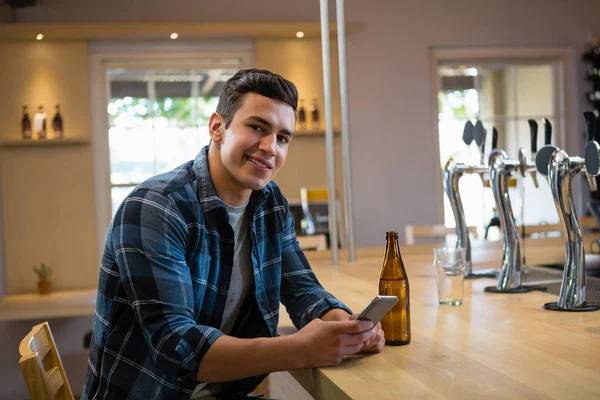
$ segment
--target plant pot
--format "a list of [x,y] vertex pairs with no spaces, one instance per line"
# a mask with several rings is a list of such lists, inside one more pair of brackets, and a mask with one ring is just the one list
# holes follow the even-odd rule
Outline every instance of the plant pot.
[[40,295],[46,295],[51,294],[52,290],[52,282],[50,281],[39,281],[37,282],[38,290]]

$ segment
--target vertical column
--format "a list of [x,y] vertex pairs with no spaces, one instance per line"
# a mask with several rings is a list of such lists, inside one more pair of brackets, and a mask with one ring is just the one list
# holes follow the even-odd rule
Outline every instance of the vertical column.
[[337,264],[339,263],[336,196],[335,160],[333,130],[332,111],[331,75],[330,58],[329,21],[328,12],[328,0],[320,0],[320,10],[322,49],[324,84],[325,117],[326,129],[326,144],[328,183],[328,204],[330,243],[332,264]]
[[341,134],[342,150],[343,193],[344,199],[344,214],[346,242],[348,246],[348,258],[350,262],[355,261],[355,246],[353,222],[353,210],[351,166],[351,157],[350,138],[349,115],[347,77],[346,43],[345,38],[345,21],[344,0],[336,0],[338,48],[341,108],[342,128]]

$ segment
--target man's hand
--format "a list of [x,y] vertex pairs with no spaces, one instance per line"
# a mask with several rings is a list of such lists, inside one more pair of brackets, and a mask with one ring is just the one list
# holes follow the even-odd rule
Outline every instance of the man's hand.
[[[362,353],[381,353],[385,345],[384,331],[382,329],[380,322],[371,329],[375,332],[375,336],[363,345],[362,349],[359,351]],[[344,321],[355,320],[358,316],[358,314],[351,315],[341,309],[333,309],[323,314],[322,319],[324,321]]]
[[302,366],[306,368],[336,365],[342,362],[345,355],[355,354],[362,350],[365,344],[370,342],[376,336],[376,332],[373,328],[373,323],[369,321],[348,320],[346,321],[332,321],[326,322],[320,319],[315,319],[298,332],[293,335],[299,346],[300,350],[298,354],[302,360]]
[[[380,353],[384,350],[385,342],[384,332],[381,326],[381,323],[379,323],[372,328],[375,333],[374,337],[365,343],[359,353]],[[354,315],[351,317],[355,317],[358,315]]]

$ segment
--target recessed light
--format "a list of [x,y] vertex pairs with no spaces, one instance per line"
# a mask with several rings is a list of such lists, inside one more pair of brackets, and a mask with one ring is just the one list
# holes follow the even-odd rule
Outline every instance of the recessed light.
[[170,36],[170,38],[174,40],[178,38],[179,34],[178,36],[178,33],[172,33]]
[[42,40],[44,37],[44,35],[40,33],[40,35],[39,33],[36,37],[37,40]]
[[300,31],[299,30],[296,34],[296,37],[299,38],[303,38],[305,36],[304,32]]

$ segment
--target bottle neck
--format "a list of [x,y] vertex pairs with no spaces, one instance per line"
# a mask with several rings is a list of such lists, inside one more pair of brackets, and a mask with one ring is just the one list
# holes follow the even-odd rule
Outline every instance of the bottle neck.
[[388,279],[406,279],[406,274],[399,250],[399,245],[397,236],[387,237],[387,240],[385,254],[382,271],[381,274],[381,278]]

